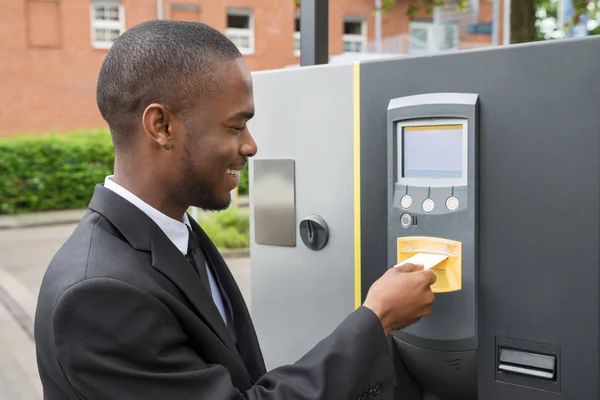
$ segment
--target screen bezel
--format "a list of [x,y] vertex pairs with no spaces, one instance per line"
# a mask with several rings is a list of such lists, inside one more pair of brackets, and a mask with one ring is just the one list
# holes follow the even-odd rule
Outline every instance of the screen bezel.
[[[467,119],[459,118],[432,118],[428,119],[421,119],[414,121],[403,121],[395,122],[394,136],[396,157],[395,175],[395,182],[398,184],[413,186],[462,186],[466,185],[469,177],[468,164],[468,123]],[[430,178],[414,177],[406,178],[402,176],[403,166],[403,138],[404,128],[409,127],[424,127],[451,126],[454,125],[462,125],[462,135],[463,157],[462,164],[463,178]]]

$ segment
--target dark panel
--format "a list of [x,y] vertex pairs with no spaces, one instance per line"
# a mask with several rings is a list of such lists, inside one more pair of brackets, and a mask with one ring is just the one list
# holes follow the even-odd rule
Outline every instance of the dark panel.
[[301,0],[301,36],[300,43],[301,53],[300,62],[302,66],[307,66],[319,64],[328,64],[328,30],[329,0]]
[[[487,400],[523,399],[528,400],[564,398],[599,398],[599,311],[600,161],[600,114],[592,90],[600,86],[597,72],[600,38],[586,38],[497,48],[490,50],[461,52],[427,57],[369,62],[361,66],[361,170],[363,298],[371,284],[384,273],[388,266],[386,260],[386,109],[390,98],[436,92],[466,92],[480,94],[479,279],[479,398]],[[534,381],[529,385],[496,381],[497,337],[522,341],[556,349],[560,381],[552,390],[540,390]]]

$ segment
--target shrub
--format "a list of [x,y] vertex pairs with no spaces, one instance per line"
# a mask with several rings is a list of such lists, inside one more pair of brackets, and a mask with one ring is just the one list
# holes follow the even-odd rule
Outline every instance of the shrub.
[[248,172],[248,167],[247,167],[241,172],[240,177],[240,182],[238,186],[238,193],[241,195],[247,195],[249,191]]
[[[0,214],[12,214],[41,211],[86,208],[90,199],[95,185],[104,181],[105,176],[113,173],[114,154],[111,139],[107,129],[82,132],[74,132],[64,135],[24,135],[0,140]],[[248,173],[247,168],[241,173],[239,195],[248,195]]]
[[246,208],[229,208],[227,210],[215,213],[203,213],[198,216],[198,221],[207,234],[219,249],[237,249],[249,247],[249,210]]
[[12,214],[35,211],[85,208],[90,200],[95,184],[103,182],[105,176],[112,173],[114,160],[113,149],[110,136],[105,129],[87,132],[76,132],[66,135],[17,136],[10,139],[0,140],[0,214]]

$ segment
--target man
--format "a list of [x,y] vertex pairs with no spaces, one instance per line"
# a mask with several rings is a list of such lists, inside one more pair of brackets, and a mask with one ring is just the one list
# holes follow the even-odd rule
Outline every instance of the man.
[[218,31],[197,22],[151,21],[133,27],[113,44],[101,69],[97,89],[97,105],[110,128],[115,150],[115,174],[96,187],[86,215],[49,265],[41,287],[35,325],[38,363],[46,400],[79,399],[211,399],[218,400],[251,399],[289,400],[304,399],[352,400],[386,390],[395,384],[395,372],[385,335],[427,315],[434,299],[430,287],[436,276],[415,266],[391,269],[370,290],[363,306],[347,317],[338,328],[295,364],[266,372],[259,345],[243,298],[228,268],[201,227],[185,213],[190,206],[219,211],[227,207],[247,158],[255,155],[258,149],[245,124],[254,114],[251,74],[236,47]]

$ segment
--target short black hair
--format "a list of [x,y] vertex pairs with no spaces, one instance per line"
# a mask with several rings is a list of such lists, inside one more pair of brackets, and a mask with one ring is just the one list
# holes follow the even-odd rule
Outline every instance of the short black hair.
[[97,104],[101,114],[108,124],[116,147],[121,143],[129,142],[145,108],[152,103],[162,104],[174,113],[184,111],[198,95],[217,89],[222,79],[218,79],[216,62],[223,60],[234,60],[242,56],[237,47],[224,35],[217,30],[203,23],[182,21],[153,20],[141,23],[124,32],[113,44],[107,54],[100,70],[97,87]]

